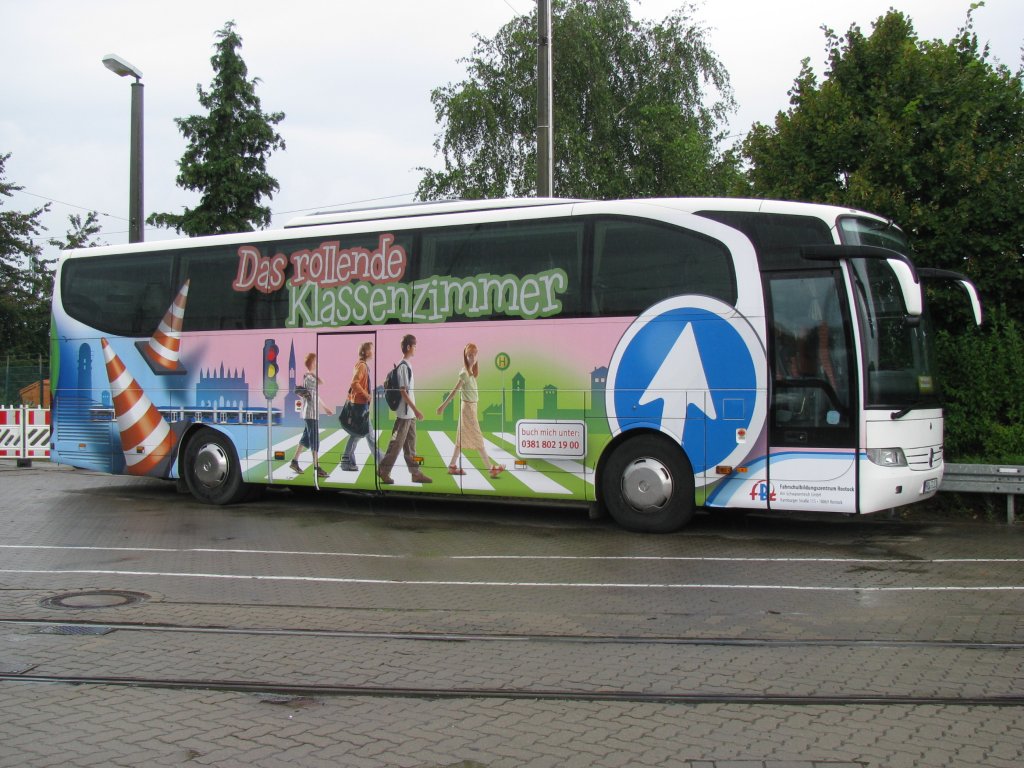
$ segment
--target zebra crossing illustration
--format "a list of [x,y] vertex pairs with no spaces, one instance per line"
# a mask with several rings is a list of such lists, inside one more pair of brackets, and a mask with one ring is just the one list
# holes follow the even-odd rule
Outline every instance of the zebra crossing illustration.
[[[490,435],[493,439],[485,440],[488,453],[496,461],[511,468],[496,479],[463,457],[461,465],[466,474],[451,478],[451,483],[464,492],[490,492],[501,491],[503,495],[522,496],[574,496],[579,494],[560,480],[571,477],[590,486],[594,486],[594,470],[582,462],[564,459],[531,460],[528,464],[518,463],[512,448],[515,436],[503,432]],[[367,442],[361,440],[355,451],[357,471],[343,471],[339,459],[349,436],[343,429],[325,427],[321,432],[319,456],[321,465],[329,474],[315,483],[320,488],[366,487],[374,484],[372,477],[375,467]],[[298,480],[300,484],[314,484],[311,467],[305,456],[300,460],[301,472],[297,475],[283,457],[291,455],[302,434],[297,431],[277,441],[271,447],[252,450],[241,459],[244,478],[249,482],[289,483]],[[453,454],[455,445],[451,437],[443,431],[426,430],[419,433],[419,453],[440,457],[429,466],[443,467],[447,457]],[[392,468],[393,490],[421,489],[421,485],[413,482],[409,470],[401,460]],[[377,437],[383,449],[389,436],[389,430],[377,430]],[[435,483],[450,476],[435,477]]]

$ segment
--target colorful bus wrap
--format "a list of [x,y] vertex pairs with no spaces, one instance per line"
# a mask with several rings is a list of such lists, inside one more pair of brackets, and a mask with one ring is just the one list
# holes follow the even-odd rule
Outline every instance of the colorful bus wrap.
[[[842,217],[881,226],[878,217],[820,206],[778,202],[775,215],[759,201],[665,200],[597,202],[541,199],[432,204],[308,216],[281,230],[67,252],[58,269],[53,304],[53,460],[100,471],[183,479],[194,495],[208,503],[236,503],[267,484],[600,503],[626,528],[666,532],[686,523],[697,506],[870,512],[934,494],[941,471],[941,415],[920,317],[907,317],[914,289],[889,262],[906,256],[888,249],[870,259],[856,249],[824,258],[800,248],[841,245]],[[406,402],[393,411],[384,401],[384,378],[403,359]],[[344,405],[369,409],[369,436],[351,434],[338,421]],[[873,348],[864,331],[872,323],[890,336]],[[907,462],[921,450],[931,451],[927,466]],[[901,407],[911,408],[897,422],[889,415]]]

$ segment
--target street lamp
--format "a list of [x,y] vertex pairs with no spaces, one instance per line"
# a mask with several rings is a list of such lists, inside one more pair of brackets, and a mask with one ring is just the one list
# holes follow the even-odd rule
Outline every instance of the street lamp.
[[552,49],[551,4],[550,0],[538,0],[538,111],[537,134],[537,197],[553,197],[553,129],[552,120],[553,106],[552,83]]
[[120,57],[113,54],[109,54],[101,60],[106,67],[120,77],[131,76],[136,79],[131,85],[131,132],[129,198],[129,243],[143,242],[143,165],[142,161],[143,151],[143,95],[142,72],[137,68]]

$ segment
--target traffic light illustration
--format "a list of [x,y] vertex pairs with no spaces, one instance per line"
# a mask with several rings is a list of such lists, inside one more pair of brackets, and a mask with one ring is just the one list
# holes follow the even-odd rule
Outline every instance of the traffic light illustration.
[[279,388],[277,381],[277,376],[280,367],[278,358],[279,354],[279,349],[274,339],[266,339],[263,348],[263,392],[268,401],[273,400],[277,393]]

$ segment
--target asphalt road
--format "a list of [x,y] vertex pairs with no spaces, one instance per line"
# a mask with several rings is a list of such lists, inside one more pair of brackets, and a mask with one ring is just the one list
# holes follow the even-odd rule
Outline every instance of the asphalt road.
[[0,766],[91,765],[573,766],[679,765],[693,768],[847,766],[1015,766],[1024,764],[1024,536],[1021,526],[917,520],[700,516],[681,533],[663,536],[630,534],[579,509],[459,501],[274,493],[257,503],[224,508],[202,506],[165,483],[73,471],[37,463],[30,470],[0,465]]

